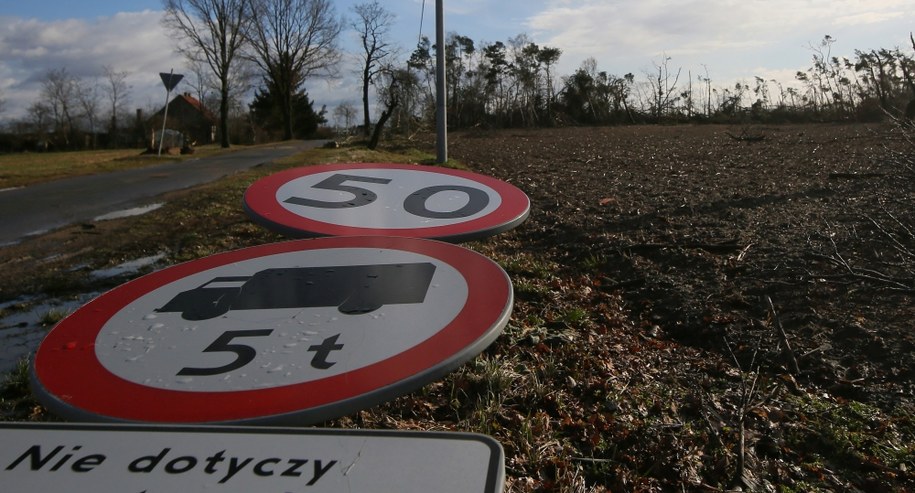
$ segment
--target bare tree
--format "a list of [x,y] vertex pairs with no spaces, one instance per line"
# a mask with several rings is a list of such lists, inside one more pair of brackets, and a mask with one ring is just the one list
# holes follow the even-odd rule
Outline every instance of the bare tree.
[[219,82],[214,79],[212,73],[206,63],[199,59],[189,58],[187,68],[191,75],[185,79],[186,83],[192,87],[194,97],[204,103],[211,97],[210,92],[215,89],[218,90],[219,86]]
[[709,71],[707,66],[703,64],[703,67],[705,71],[705,76],[704,78],[700,75],[697,76],[700,82],[704,83],[706,86],[706,116],[711,119],[712,113],[712,88],[711,83],[712,81],[709,75]]
[[369,3],[356,5],[353,10],[357,17],[352,26],[357,32],[362,48],[360,55],[362,60],[362,92],[364,127],[364,135],[369,137],[371,123],[370,114],[369,87],[375,83],[375,78],[381,71],[387,60],[395,53],[388,38],[395,16],[376,0]]
[[[207,64],[199,58],[188,58],[188,68],[191,74],[185,79],[192,88],[196,98],[207,108],[214,108],[220,106],[220,96],[221,82],[214,77]],[[229,80],[229,105],[230,115],[234,114],[235,110],[243,105],[242,96],[251,90],[254,77],[252,65],[246,57],[241,57],[233,63]]]
[[356,116],[356,109],[348,103],[342,103],[336,107],[333,112],[334,116],[338,124],[342,120],[344,129],[348,132]]
[[107,83],[106,87],[110,113],[109,133],[111,145],[117,147],[119,144],[119,131],[118,114],[122,112],[128,96],[129,86],[126,81],[129,74],[127,71],[116,71],[110,64],[103,67],[104,75]]
[[76,79],[64,68],[49,70],[43,83],[42,97],[46,104],[54,123],[54,133],[63,138],[65,147],[69,147],[72,134],[75,129],[74,122],[75,117],[74,108],[77,104],[76,99]]
[[652,104],[655,115],[655,119],[660,123],[665,111],[675,104],[679,98],[674,96],[682,69],[678,68],[676,74],[672,76],[667,63],[672,59],[664,54],[661,63],[654,63],[657,74],[648,74],[648,80],[652,90]]
[[686,117],[691,120],[693,116],[695,108],[695,100],[694,96],[692,72],[688,72],[687,86],[686,90],[681,93],[680,96],[684,102],[684,108],[686,111]]
[[251,38],[252,60],[264,73],[279,102],[284,124],[284,139],[293,139],[293,100],[308,77],[333,74],[341,57],[337,43],[343,24],[336,16],[333,4],[330,0],[253,0],[253,26]]
[[74,80],[75,95],[79,108],[82,112],[82,116],[88,125],[89,138],[92,140],[87,143],[94,150],[97,145],[97,126],[99,110],[99,102],[98,87],[83,80]]
[[229,119],[233,69],[243,46],[247,41],[252,19],[252,0],[162,0],[166,13],[164,20],[165,26],[183,38],[186,43],[178,49],[189,58],[204,60],[218,80],[220,97],[220,142],[222,147],[229,147]]
[[545,72],[546,94],[548,103],[552,103],[555,98],[555,91],[552,68],[559,60],[562,54],[562,50],[560,48],[543,46],[538,54],[538,61],[544,66]]
[[48,148],[48,128],[52,122],[51,121],[52,111],[49,105],[41,102],[35,102],[29,107],[28,112],[31,126],[34,132],[39,139],[39,148],[45,150]]
[[389,124],[390,131],[405,134],[412,134],[420,125],[420,119],[423,113],[423,106],[425,99],[421,75],[407,67],[397,67],[391,66],[379,73],[379,81],[376,85],[379,103],[390,109],[390,120]]
[[368,148],[373,150],[377,148],[382,133],[385,125],[395,112],[400,105],[400,87],[399,72],[394,70],[389,66],[385,66],[381,72],[385,75],[387,80],[385,86],[379,91],[384,109],[371,135]]

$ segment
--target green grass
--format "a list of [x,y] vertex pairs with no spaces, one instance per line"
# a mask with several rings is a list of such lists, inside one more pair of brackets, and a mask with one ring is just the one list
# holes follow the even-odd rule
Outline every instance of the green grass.
[[40,319],[40,323],[43,327],[47,327],[49,328],[55,325],[67,316],[69,313],[68,311],[56,308],[52,308],[42,315]]
[[826,465],[839,468],[866,465],[874,469],[885,468],[909,470],[915,467],[915,443],[911,442],[911,429],[905,429],[912,421],[912,417],[904,406],[897,408],[894,415],[888,416],[876,408],[857,401],[833,402],[819,399],[812,395],[804,395],[790,400],[796,411],[796,428],[787,438],[790,444],[798,447],[802,444],[811,443],[818,445],[819,454],[812,454],[802,460],[807,467],[818,469]]
[[12,372],[5,375],[0,375],[0,421],[47,421],[53,419],[37,402],[31,392],[29,381],[29,358],[22,358]]
[[589,312],[583,308],[573,307],[561,313],[560,318],[562,322],[569,326],[580,326],[586,324],[589,319]]

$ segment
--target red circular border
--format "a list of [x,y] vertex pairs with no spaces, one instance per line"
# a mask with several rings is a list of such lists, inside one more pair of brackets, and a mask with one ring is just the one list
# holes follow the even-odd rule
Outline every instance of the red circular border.
[[[262,418],[303,411],[352,399],[430,370],[449,359],[493,329],[506,312],[512,296],[508,278],[498,265],[478,253],[450,244],[421,239],[388,237],[335,237],[270,244],[216,255],[174,266],[136,279],[98,297],[59,323],[42,342],[36,354],[34,364],[35,377],[45,390],[65,404],[94,415],[124,420],[185,423],[229,421]],[[250,259],[292,252],[333,248],[374,248],[407,251],[435,258],[449,264],[460,272],[468,283],[468,298],[460,312],[450,323],[424,342],[388,359],[339,375],[309,382],[265,389],[225,392],[190,392],[151,388],[123,379],[104,368],[95,355],[95,340],[101,329],[109,319],[129,304],[157,288],[196,273]]]
[[[483,237],[501,232],[518,225],[526,219],[530,209],[530,201],[526,194],[515,186],[500,180],[479,174],[455,169],[391,163],[344,163],[291,169],[268,176],[257,181],[248,188],[244,195],[244,207],[251,217],[269,228],[286,233],[296,233],[300,236],[336,236],[387,235],[448,240],[453,238],[468,239]],[[464,178],[487,186],[500,195],[502,202],[496,210],[480,218],[444,226],[402,229],[396,228],[369,228],[346,226],[320,221],[295,214],[282,206],[275,198],[279,188],[291,181],[307,176],[331,171],[368,170],[372,169],[403,170],[442,174]]]

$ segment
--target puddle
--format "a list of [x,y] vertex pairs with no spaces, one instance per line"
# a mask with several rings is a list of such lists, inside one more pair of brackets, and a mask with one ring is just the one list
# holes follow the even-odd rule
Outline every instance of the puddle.
[[29,237],[38,236],[39,236],[47,233],[51,231],[50,229],[38,229],[40,230],[35,230],[27,233],[23,236],[27,238]]
[[137,272],[143,268],[154,264],[165,258],[165,254],[161,253],[156,255],[145,257],[122,263],[112,268],[95,270],[90,273],[90,276],[95,279],[107,279],[123,275]]
[[[50,313],[61,315],[68,315],[100,294],[98,292],[80,295],[77,299],[67,300],[22,297],[11,301],[0,303],[0,310],[10,312],[8,316],[0,318],[0,378],[14,369],[22,358],[35,352],[51,326],[42,326],[42,320]],[[165,254],[159,254],[122,263],[112,268],[93,271],[89,274],[96,279],[105,279],[133,273],[158,262],[165,258]],[[17,304],[29,306],[24,310],[16,309]]]
[[0,248],[10,246],[16,245],[20,244],[22,240],[33,237],[43,235],[50,232],[50,229],[44,229],[40,230],[35,230],[27,233],[21,236],[21,238],[5,242],[0,244]]
[[164,204],[162,203],[156,203],[148,205],[114,212],[102,215],[94,218],[94,221],[103,221],[124,218],[137,216],[145,214],[161,208]]
[[[31,306],[27,310],[17,311],[0,319],[0,376],[6,374],[15,369],[19,361],[27,355],[33,354],[51,327],[42,327],[42,320],[49,313],[69,314],[98,295],[99,293],[81,295],[78,299],[70,300],[51,299]],[[0,304],[0,309],[7,310],[16,305],[24,303],[29,304],[35,303],[35,299],[22,298]]]

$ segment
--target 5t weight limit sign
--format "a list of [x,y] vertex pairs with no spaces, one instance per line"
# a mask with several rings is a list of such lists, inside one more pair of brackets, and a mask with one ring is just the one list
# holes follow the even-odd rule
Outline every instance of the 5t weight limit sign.
[[275,244],[220,254],[152,273],[104,294],[58,324],[40,345],[33,364],[33,381],[38,397],[59,414],[78,419],[189,423],[193,422],[312,423],[336,417],[388,400],[438,378],[479,353],[495,339],[509,319],[512,303],[511,282],[499,266],[479,254],[455,245],[420,239],[377,237],[339,237]]
[[458,170],[395,164],[340,164],[294,169],[269,176],[253,184],[245,194],[244,208],[254,220],[269,228],[294,237],[315,236],[387,235],[439,239],[455,242],[487,237],[516,227],[528,217],[530,205],[528,197],[513,185],[482,175]]

